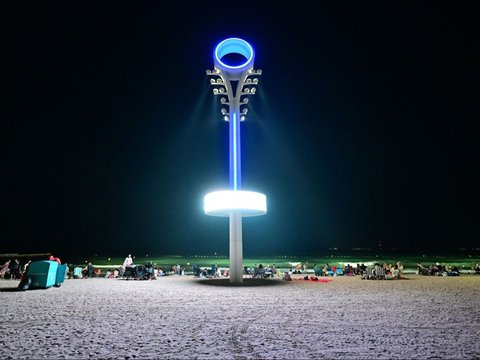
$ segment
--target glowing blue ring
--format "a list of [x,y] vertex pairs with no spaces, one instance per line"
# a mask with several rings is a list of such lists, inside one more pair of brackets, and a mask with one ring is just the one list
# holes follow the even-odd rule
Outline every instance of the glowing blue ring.
[[[249,43],[242,39],[238,38],[230,38],[224,40],[217,45],[214,52],[214,58],[216,65],[223,69],[230,70],[245,70],[253,66],[254,55],[254,51],[252,47]],[[232,66],[228,65],[221,61],[224,56],[232,53],[239,54],[243,56],[247,59],[245,63],[237,66]]]

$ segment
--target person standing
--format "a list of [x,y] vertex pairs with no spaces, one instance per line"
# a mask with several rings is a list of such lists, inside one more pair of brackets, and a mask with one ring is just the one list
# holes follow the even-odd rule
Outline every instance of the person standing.
[[129,254],[125,259],[123,265],[124,268],[130,267],[132,265],[133,261],[131,254]]
[[15,280],[19,278],[20,276],[20,263],[18,259],[14,259],[14,261],[10,263],[10,278],[13,280]]
[[24,264],[22,270],[22,274],[25,274],[26,273],[31,262],[31,260],[28,261],[28,262]]

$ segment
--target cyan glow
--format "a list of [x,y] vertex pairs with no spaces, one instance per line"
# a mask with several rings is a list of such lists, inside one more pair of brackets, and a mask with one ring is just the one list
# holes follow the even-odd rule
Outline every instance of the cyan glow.
[[228,217],[233,213],[240,213],[244,217],[265,215],[267,211],[266,196],[263,194],[257,192],[247,191],[218,191],[207,194],[204,198],[204,210],[207,215]]
[[[252,47],[249,43],[242,39],[236,38],[229,38],[219,43],[215,49],[214,54],[214,59],[218,67],[219,64],[220,68],[231,70],[238,70],[242,71],[247,69],[252,66],[253,66],[254,52]],[[246,62],[237,66],[231,66],[224,63],[221,59],[226,55],[231,53],[239,54],[243,56],[247,59]]]

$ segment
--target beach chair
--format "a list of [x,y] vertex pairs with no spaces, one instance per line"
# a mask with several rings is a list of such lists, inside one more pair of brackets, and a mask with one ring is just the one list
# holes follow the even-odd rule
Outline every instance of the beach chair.
[[369,280],[374,278],[374,275],[373,268],[369,267],[368,266],[363,274],[362,279],[366,279]]
[[374,278],[377,280],[384,280],[386,279],[385,268],[384,270],[383,266],[377,265],[375,267],[375,273]]
[[75,267],[73,271],[73,277],[74,279],[78,279],[82,278],[82,268],[80,267]]

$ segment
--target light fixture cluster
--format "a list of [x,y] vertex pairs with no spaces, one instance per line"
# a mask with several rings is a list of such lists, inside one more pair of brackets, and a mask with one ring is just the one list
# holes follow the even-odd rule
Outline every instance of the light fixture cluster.
[[244,72],[238,82],[234,93],[231,82],[226,80],[222,70],[215,68],[213,70],[207,69],[206,74],[211,77],[210,82],[213,88],[213,95],[220,95],[220,103],[226,107],[221,107],[221,113],[225,121],[229,121],[232,112],[239,109],[240,121],[245,121],[248,110],[247,105],[249,100],[247,96],[256,94],[256,86],[259,82],[258,76],[262,74],[262,69],[254,70],[253,68]]

